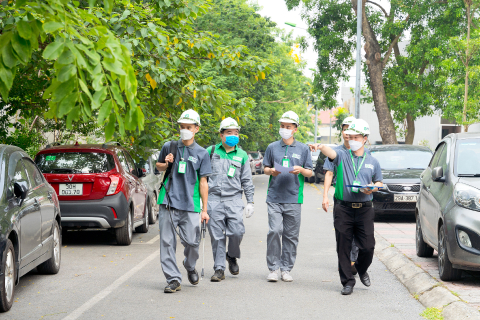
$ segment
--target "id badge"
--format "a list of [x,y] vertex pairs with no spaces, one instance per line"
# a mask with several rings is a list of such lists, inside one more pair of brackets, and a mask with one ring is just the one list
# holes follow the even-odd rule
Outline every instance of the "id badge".
[[229,177],[234,177],[236,171],[236,167],[232,165],[232,166],[229,167],[227,175]]
[[181,161],[179,162],[178,173],[185,174],[186,170],[186,163],[185,161]]
[[[357,193],[359,192],[359,188],[353,187],[352,186],[352,191],[353,193]],[[356,185],[360,186],[362,184],[358,181],[353,181],[352,185]]]
[[288,169],[289,165],[289,159],[283,159],[282,161],[282,165],[283,167],[287,167]]

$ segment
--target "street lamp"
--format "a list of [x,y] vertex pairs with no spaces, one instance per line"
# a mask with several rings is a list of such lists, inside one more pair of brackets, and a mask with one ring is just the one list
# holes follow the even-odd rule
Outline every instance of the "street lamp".
[[297,27],[295,23],[285,22],[285,24],[290,26],[296,28],[302,29],[307,31],[309,30],[304,28],[298,27]]

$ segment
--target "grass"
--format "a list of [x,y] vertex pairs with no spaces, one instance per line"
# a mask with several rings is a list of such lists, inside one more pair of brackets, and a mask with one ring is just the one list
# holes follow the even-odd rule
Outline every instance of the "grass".
[[390,246],[390,247],[394,247],[394,246],[393,242]]
[[417,294],[415,294],[413,295],[414,299],[419,300],[419,295]]
[[440,309],[431,307],[424,310],[420,315],[426,319],[429,320],[443,320],[444,318],[442,315],[442,310]]

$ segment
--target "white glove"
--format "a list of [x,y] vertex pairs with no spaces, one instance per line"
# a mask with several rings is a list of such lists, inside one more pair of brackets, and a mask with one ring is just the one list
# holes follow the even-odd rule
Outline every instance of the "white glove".
[[246,207],[246,218],[250,218],[253,215],[254,211],[254,204],[252,203],[248,203]]

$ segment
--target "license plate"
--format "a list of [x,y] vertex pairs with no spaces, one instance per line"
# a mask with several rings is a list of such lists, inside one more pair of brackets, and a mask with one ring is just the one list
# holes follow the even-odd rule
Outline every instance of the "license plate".
[[394,195],[394,202],[417,202],[418,196],[419,195]]
[[62,196],[76,196],[83,195],[83,184],[80,184],[70,183],[68,184],[60,184],[59,187],[59,195]]

